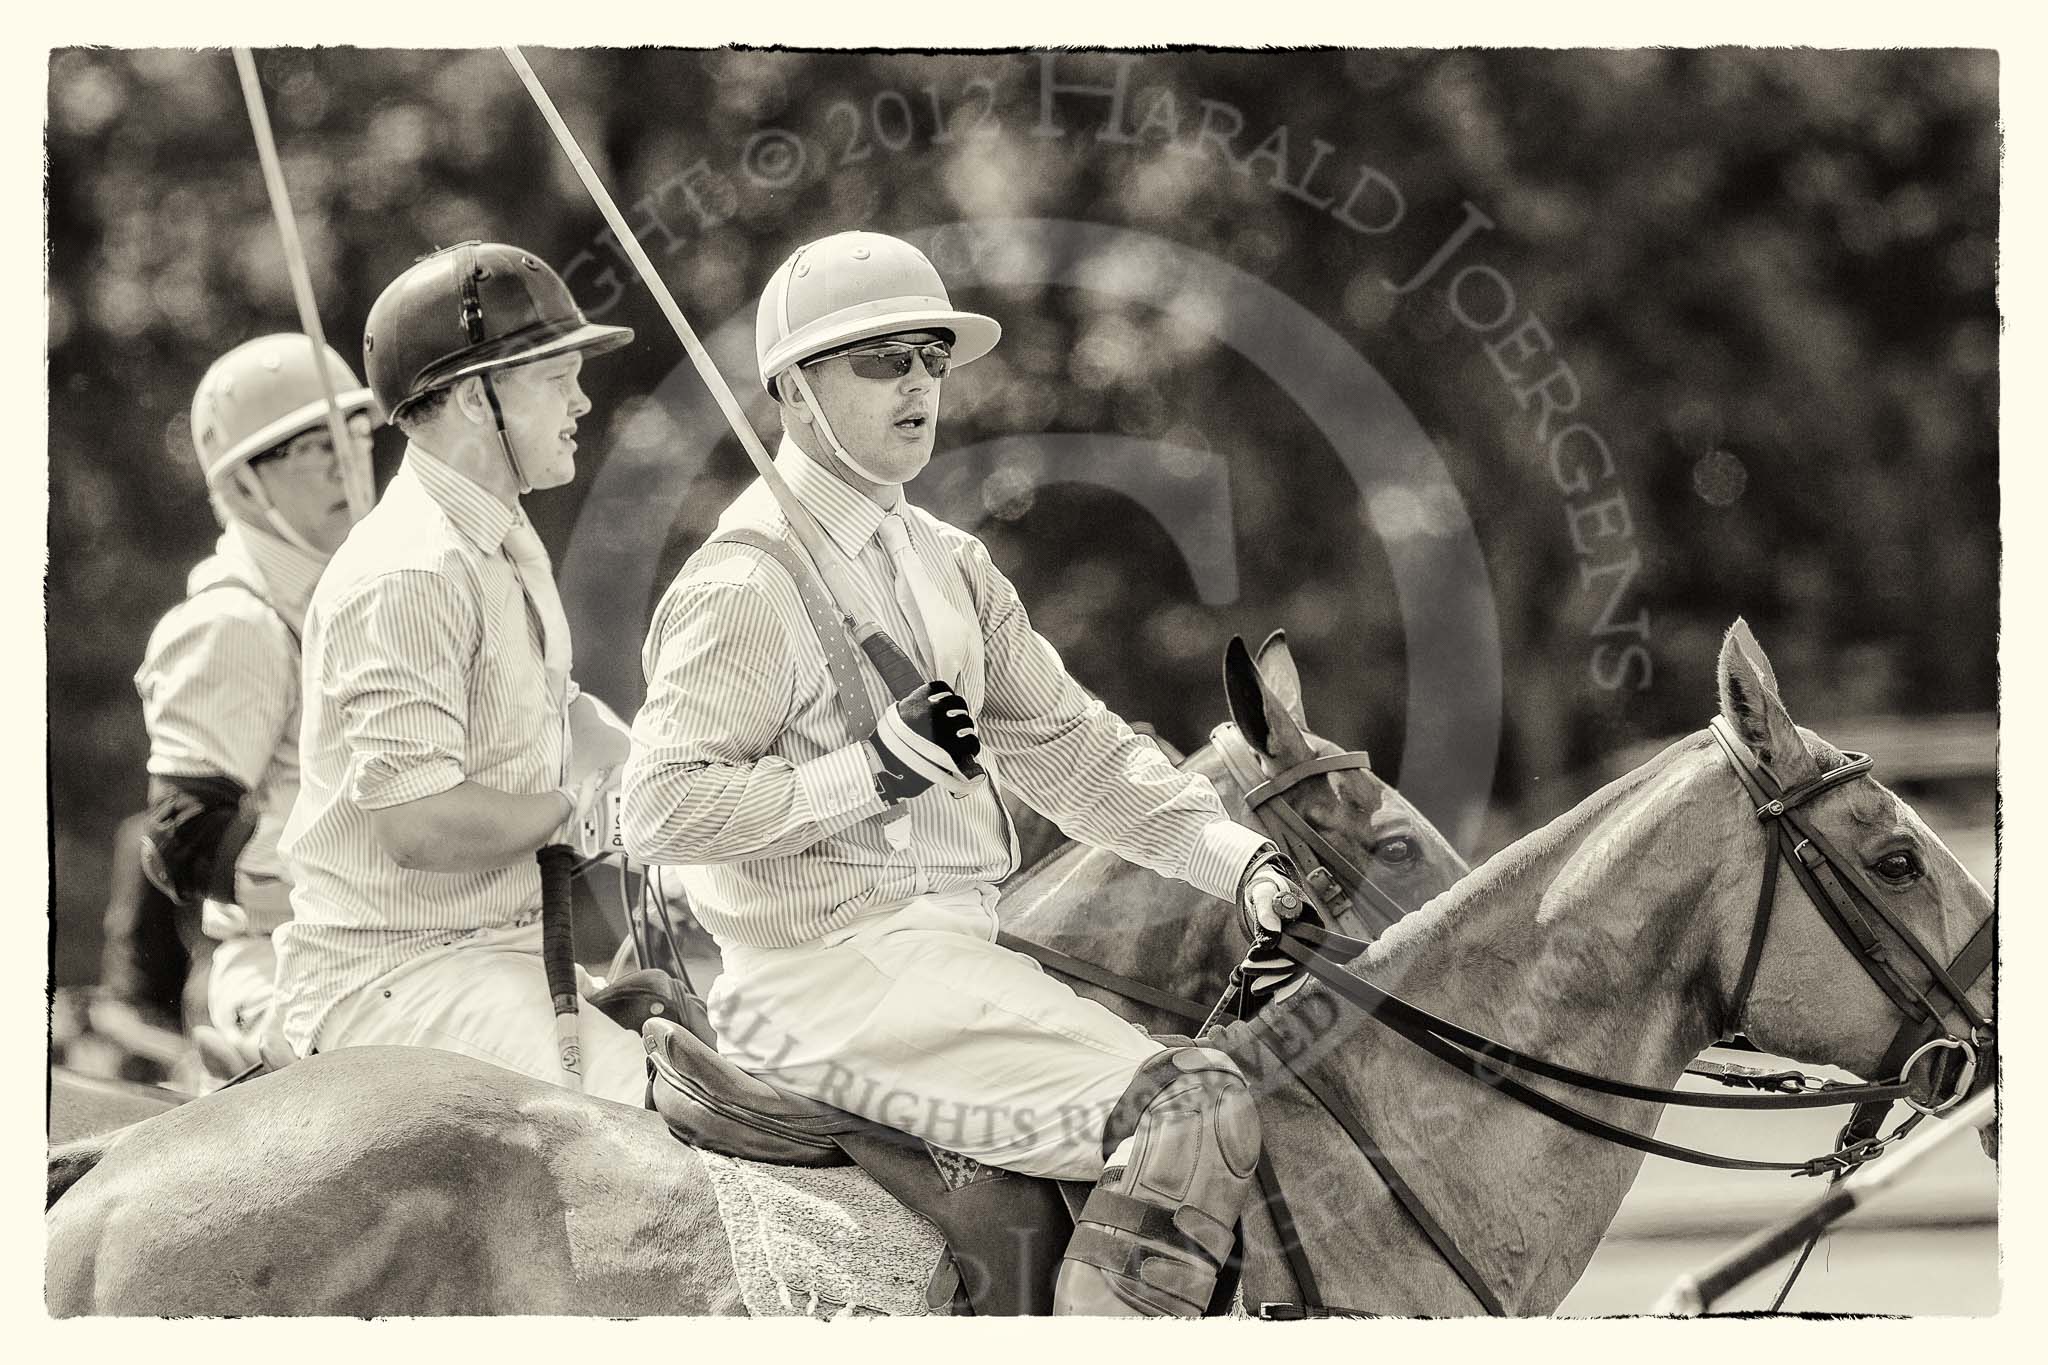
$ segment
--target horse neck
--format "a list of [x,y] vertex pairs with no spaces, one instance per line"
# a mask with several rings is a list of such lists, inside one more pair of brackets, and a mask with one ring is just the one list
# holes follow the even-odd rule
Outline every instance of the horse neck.
[[[1714,1035],[1711,1003],[1712,915],[1695,913],[1717,879],[1716,860],[1687,845],[1737,832],[1704,809],[1697,773],[1704,759],[1677,746],[1651,765],[1597,793],[1571,814],[1515,844],[1478,872],[1387,932],[1367,954],[1359,973],[1440,1016],[1534,1054],[1617,1079],[1668,1087]],[[1275,1013],[1275,1027],[1340,1042],[1319,1048],[1312,1065],[1347,1098],[1390,1159],[1512,1312],[1548,1312],[1576,1282],[1632,1182],[1642,1156],[1556,1124],[1438,1061],[1312,984]],[[1329,1298],[1396,1312],[1473,1313],[1476,1304],[1392,1203],[1363,1160],[1332,1163],[1331,1146],[1348,1144],[1300,1089],[1274,1113],[1313,1116],[1309,1122],[1268,1126],[1282,1180],[1294,1161],[1315,1165],[1319,1203],[1332,1210],[1365,1210],[1368,1228],[1340,1213],[1323,1238],[1303,1228],[1312,1256],[1330,1261]],[[1569,1102],[1642,1132],[1652,1131],[1662,1107],[1571,1091]]]

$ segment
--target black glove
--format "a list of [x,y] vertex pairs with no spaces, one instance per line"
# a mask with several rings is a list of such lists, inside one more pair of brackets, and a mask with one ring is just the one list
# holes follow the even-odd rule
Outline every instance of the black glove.
[[869,740],[883,770],[880,781],[884,797],[896,801],[916,796],[935,784],[960,795],[983,773],[976,759],[981,748],[974,720],[965,703],[944,681],[931,681],[884,713]]
[[1271,848],[1252,860],[1241,880],[1237,898],[1240,914],[1253,947],[1244,964],[1247,990],[1252,1000],[1285,999],[1299,985],[1304,969],[1277,950],[1278,932],[1260,922],[1251,892],[1254,882],[1278,880],[1281,884],[1268,909],[1285,924],[1301,918],[1318,924],[1319,920],[1294,862],[1285,854]]

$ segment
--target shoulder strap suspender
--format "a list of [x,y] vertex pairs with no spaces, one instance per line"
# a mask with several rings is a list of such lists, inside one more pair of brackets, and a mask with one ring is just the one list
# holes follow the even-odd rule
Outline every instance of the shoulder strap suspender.
[[[874,732],[878,718],[860,672],[859,653],[846,626],[844,615],[835,607],[814,571],[785,540],[748,528],[738,528],[713,537],[707,544],[737,543],[763,552],[779,563],[791,578],[825,656],[834,689],[851,738],[859,739]],[[875,818],[886,824],[908,816],[907,804],[897,802]]]
[[204,585],[187,596],[187,602],[208,592],[224,588],[237,588],[247,593],[267,609],[285,629],[292,639],[295,648],[302,646],[300,634],[290,621],[263,592],[245,580],[233,577],[225,577]]

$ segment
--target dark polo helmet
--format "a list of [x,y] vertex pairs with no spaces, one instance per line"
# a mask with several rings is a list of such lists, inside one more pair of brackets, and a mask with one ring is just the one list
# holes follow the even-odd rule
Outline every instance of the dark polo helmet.
[[511,245],[468,241],[422,258],[384,289],[369,312],[364,339],[364,359],[370,385],[384,411],[394,420],[421,398],[468,376],[525,364],[570,351],[598,354],[627,344],[635,335],[630,328],[591,323],[580,311],[564,281],[537,256]]

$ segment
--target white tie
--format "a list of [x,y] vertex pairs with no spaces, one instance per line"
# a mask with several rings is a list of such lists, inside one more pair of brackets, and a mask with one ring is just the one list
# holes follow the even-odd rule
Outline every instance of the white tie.
[[956,689],[967,688],[967,667],[971,648],[967,629],[959,614],[947,601],[912,545],[902,516],[894,512],[883,515],[877,532],[894,566],[897,598],[916,635],[923,662],[933,670],[932,677],[947,682]]
[[504,546],[542,627],[543,659],[552,699],[557,706],[563,705],[573,662],[569,626],[557,591],[545,545],[521,513],[505,536]]

